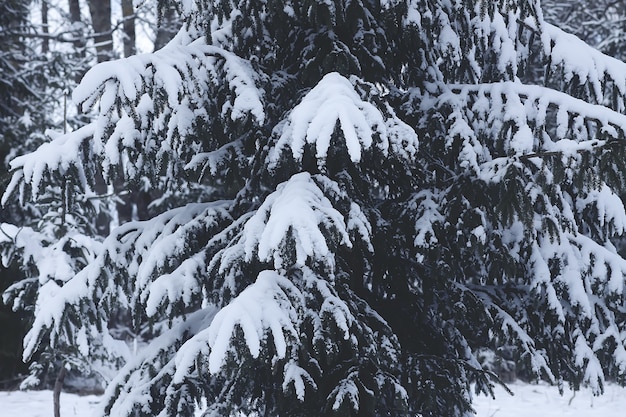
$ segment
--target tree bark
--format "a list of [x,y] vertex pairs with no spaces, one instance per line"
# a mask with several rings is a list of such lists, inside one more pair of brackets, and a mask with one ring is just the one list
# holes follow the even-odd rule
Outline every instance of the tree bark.
[[154,44],[154,50],[159,50],[169,42],[175,35],[179,29],[179,25],[176,16],[176,10],[171,6],[165,5],[159,14],[158,28]]
[[73,45],[75,49],[78,56],[85,56],[85,49],[84,25],[82,21],[79,0],[68,0],[69,9],[70,13],[70,19],[72,26],[72,35],[74,39]]
[[72,23],[81,22],[81,17],[79,0],[68,0],[69,9],[70,13],[70,18]]
[[135,22],[135,14],[132,0],[121,0],[123,19],[124,41],[124,56],[128,57],[136,53],[136,45]]
[[48,4],[47,0],[42,0],[41,5],[41,11],[42,31],[44,35],[42,42],[42,53],[45,54],[49,52],[49,40],[47,36],[49,34],[48,17]]
[[67,371],[65,367],[66,366],[62,366],[54,385],[53,397],[54,417],[60,417],[60,396],[64,381]]
[[97,61],[102,62],[110,60],[113,55],[113,45],[111,25],[111,0],[90,0],[88,1],[94,34],[95,32],[94,40],[97,56]]

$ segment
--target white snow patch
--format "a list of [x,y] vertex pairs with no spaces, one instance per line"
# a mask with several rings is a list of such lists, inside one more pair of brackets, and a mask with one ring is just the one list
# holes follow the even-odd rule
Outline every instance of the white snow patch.
[[[473,405],[477,417],[526,417],[530,416],[553,417],[622,417],[626,406],[626,389],[612,384],[606,385],[604,395],[594,396],[588,388],[575,393],[565,386],[563,395],[559,394],[557,387],[544,384],[527,384],[520,381],[509,385],[514,394],[510,395],[500,386],[495,387],[495,399],[482,395],[473,397]],[[0,391],[1,417],[25,416],[30,417],[50,417],[52,413],[52,391],[45,390],[41,391]],[[64,417],[83,417],[93,415],[101,397],[92,395],[80,396],[73,394],[61,393],[61,412]],[[200,416],[202,410],[207,406],[206,402],[200,402],[196,416]]]
[[[228,305],[219,311],[208,329],[190,340],[206,337],[211,348],[208,361],[210,373],[218,373],[226,361],[228,353],[233,347],[233,338],[236,326],[241,328],[245,339],[245,343],[251,355],[255,358],[259,356],[267,331],[271,333],[278,358],[284,358],[287,352],[288,338],[298,339],[298,333],[294,325],[297,320],[296,306],[292,304],[290,295],[300,294],[296,287],[286,278],[273,271],[263,271],[258,276],[256,282],[252,284]],[[181,348],[180,356],[185,349]]]
[[297,266],[303,266],[308,259],[316,259],[333,264],[332,255],[329,249],[327,238],[322,232],[321,227],[339,232],[339,243],[350,247],[351,243],[343,216],[333,206],[308,173],[299,173],[290,178],[287,182],[280,184],[275,192],[269,195],[255,214],[245,225],[243,239],[246,257],[249,262],[257,251],[260,261],[274,261],[275,267],[279,269],[283,267],[283,246],[287,238],[293,239]]
[[386,153],[390,146],[396,151],[405,146],[403,153],[413,153],[417,146],[417,137],[413,130],[394,115],[391,118],[394,123],[388,123],[380,110],[369,102],[363,100],[355,90],[351,81],[337,73],[329,73],[313,88],[291,112],[286,120],[278,126],[276,132],[279,136],[275,147],[269,155],[270,166],[276,166],[284,148],[289,148],[297,161],[302,159],[306,143],[315,145],[318,164],[323,165],[330,147],[331,139],[337,125],[341,129],[348,153],[353,162],[360,162],[363,149],[369,149],[376,139],[379,148]]
[[530,416],[551,417],[622,417],[626,408],[626,389],[612,384],[606,386],[604,395],[594,396],[590,389],[584,388],[575,393],[565,386],[563,395],[560,395],[556,386],[552,386],[542,383],[536,385],[518,382],[508,385],[515,395],[511,396],[500,386],[495,387],[495,399],[481,395],[473,398],[473,405],[477,417],[526,417]]

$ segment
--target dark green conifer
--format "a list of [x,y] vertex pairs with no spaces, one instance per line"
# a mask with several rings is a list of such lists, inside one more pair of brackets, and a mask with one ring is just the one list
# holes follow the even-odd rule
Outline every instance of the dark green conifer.
[[[49,188],[68,183],[73,202],[88,202],[93,178],[102,172],[106,181],[147,187],[155,198],[153,218],[121,225],[91,251],[84,267],[75,275],[57,280],[40,258],[40,287],[34,325],[26,338],[27,354],[73,345],[82,355],[118,356],[125,364],[109,385],[101,413],[114,416],[190,416],[199,408],[208,416],[250,415],[281,416],[463,416],[471,414],[472,387],[489,394],[497,377],[477,361],[480,348],[511,348],[533,376],[556,383],[587,384],[600,393],[607,377],[623,381],[626,365],[623,311],[626,262],[613,242],[625,232],[626,216],[623,203],[626,67],[545,22],[537,1],[356,0],[350,1],[175,1],[186,24],[173,41],[157,52],[98,65],[86,74],[73,99],[98,112],[94,122],[12,162],[14,175],[3,201],[15,195],[37,203]],[[143,337],[132,352],[124,352],[107,329],[118,310],[126,311]]]

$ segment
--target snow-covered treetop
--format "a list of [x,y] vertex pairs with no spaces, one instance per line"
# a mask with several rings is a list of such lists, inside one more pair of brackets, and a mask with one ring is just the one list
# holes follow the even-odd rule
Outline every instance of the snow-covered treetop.
[[[534,4],[504,2],[497,8],[490,2],[477,2],[469,8],[461,2],[452,7],[446,2],[423,5],[385,2],[378,13],[404,16],[403,24],[409,34],[418,32],[421,44],[397,55],[394,65],[407,65],[417,59],[420,65],[406,67],[406,83],[415,81],[413,73],[423,80],[448,81],[447,85],[423,83],[408,86],[434,91],[444,88],[454,94],[448,102],[455,106],[471,106],[480,119],[492,111],[502,112],[497,125],[487,127],[500,136],[509,131],[514,140],[501,151],[508,156],[511,150],[516,155],[586,149],[623,136],[623,117],[626,77],[622,63],[601,54],[575,38],[542,21]],[[103,165],[105,177],[137,180],[143,176],[154,180],[154,173],[178,179],[188,169],[195,169],[210,162],[213,172],[231,145],[225,139],[234,125],[253,123],[261,126],[268,120],[264,86],[271,68],[261,66],[261,73],[249,62],[218,46],[208,45],[204,39],[190,39],[194,32],[184,30],[162,51],[102,64],[88,72],[72,97],[87,110],[97,105],[97,117],[90,125],[55,140],[35,153],[15,159],[10,166],[16,172],[3,200],[19,188],[23,198],[37,198],[49,175],[59,179],[72,170],[80,189],[90,194],[88,183],[95,175],[89,161],[96,159]],[[315,145],[316,157],[323,164],[334,128],[333,123],[321,124],[333,116],[342,130],[351,159],[357,162],[362,148],[368,148],[374,141],[384,152],[389,146],[409,156],[416,149],[417,140],[389,106],[374,106],[355,90],[356,77],[350,82],[337,74],[324,76],[290,113],[283,123],[274,128],[279,140],[268,161],[274,165],[285,147],[291,148],[294,158],[301,159],[304,144]],[[328,12],[332,22],[344,19],[354,5],[319,2],[308,7],[285,4],[281,9],[268,5],[268,13],[289,19],[311,20],[321,19],[321,10]],[[556,74],[567,83],[564,93],[537,86],[529,87],[520,82],[520,70],[531,72],[533,59],[548,59],[548,86]],[[229,10],[235,20],[245,19],[238,4],[190,2],[180,3],[183,12],[195,15],[197,10],[205,10],[222,24],[214,33],[233,27],[220,13]],[[330,41],[355,59],[353,48],[365,48],[361,32],[348,43],[340,37]],[[587,137],[586,144],[568,145],[572,133]],[[288,64],[279,52],[272,49],[272,65]],[[546,132],[552,140],[529,140],[538,130]],[[211,133],[209,142],[196,136],[199,126]],[[445,95],[436,94],[437,106],[445,105]],[[299,34],[300,26],[294,26],[293,36],[306,36],[306,30]],[[494,68],[489,55],[497,52],[498,62]],[[266,26],[273,16],[269,15],[260,21]],[[218,100],[209,102],[205,99],[207,92]],[[272,42],[280,42],[280,38],[267,33]],[[423,108],[432,103],[420,98]],[[606,112],[606,104],[615,110],[613,114]],[[419,56],[425,49],[431,56]]]

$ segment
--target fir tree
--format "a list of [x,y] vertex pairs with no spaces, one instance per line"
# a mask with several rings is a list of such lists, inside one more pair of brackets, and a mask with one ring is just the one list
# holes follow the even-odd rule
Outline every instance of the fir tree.
[[[175,3],[186,24],[173,40],[157,52],[97,65],[87,73],[72,97],[86,109],[97,108],[95,121],[12,161],[13,176],[3,200],[41,201],[49,190],[62,185],[75,213],[97,203],[90,190],[96,175],[129,188],[148,187],[155,199],[150,220],[129,222],[113,230],[101,244],[86,245],[67,270],[49,269],[49,252],[34,260],[40,284],[33,327],[25,339],[26,357],[72,346],[82,355],[121,356],[125,363],[107,389],[101,414],[115,416],[190,416],[199,408],[206,416],[255,415],[463,416],[471,414],[471,385],[488,394],[498,377],[482,368],[476,357],[482,347],[512,346],[535,376],[558,384],[589,385],[599,394],[607,377],[624,382],[626,359],[623,304],[626,261],[614,244],[624,233],[626,218],[623,202],[626,66],[545,22],[537,1],[524,1],[211,1]],[[149,343],[136,345],[133,354],[124,356],[108,328],[120,310],[131,316],[137,334],[143,331]]]
[[[3,185],[6,185],[10,177],[8,173],[8,161],[17,155],[34,150],[45,140],[45,129],[54,127],[54,116],[62,103],[63,91],[67,86],[60,76],[68,67],[59,60],[60,55],[49,51],[43,52],[49,43],[40,39],[38,29],[30,20],[33,2],[29,0],[8,0],[0,4],[0,171]],[[23,372],[23,365],[14,364],[21,352],[21,335],[24,325],[23,320],[28,314],[6,314],[3,310],[0,326],[7,331],[2,343],[1,353],[4,358],[1,377],[3,384],[7,381],[14,387],[17,380],[17,372]],[[42,211],[30,203],[23,206],[13,203],[6,206],[0,217],[0,221],[24,225],[36,223],[33,218],[40,219]],[[13,264],[10,269],[3,269],[0,273],[0,287],[4,289],[19,280],[22,275],[18,264]],[[0,243],[5,259],[15,252],[15,246],[6,247],[10,240],[5,233],[9,228],[2,226],[0,230]],[[5,369],[15,373],[5,374]]]

